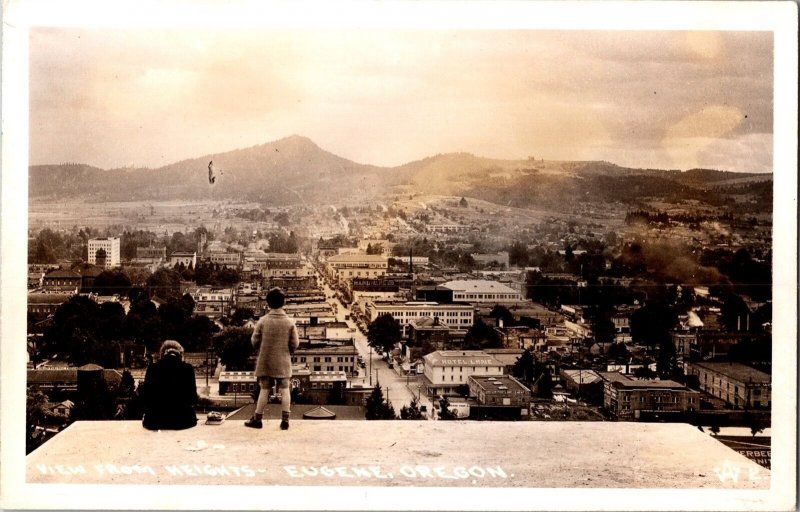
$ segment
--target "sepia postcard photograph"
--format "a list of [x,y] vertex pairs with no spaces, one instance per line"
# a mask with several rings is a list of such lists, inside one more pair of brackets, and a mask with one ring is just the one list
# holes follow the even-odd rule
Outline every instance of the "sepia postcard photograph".
[[797,503],[797,8],[796,2],[230,2],[61,3],[49,1],[4,1],[2,75],[2,301],[0,305],[2,508],[11,510],[794,510]]

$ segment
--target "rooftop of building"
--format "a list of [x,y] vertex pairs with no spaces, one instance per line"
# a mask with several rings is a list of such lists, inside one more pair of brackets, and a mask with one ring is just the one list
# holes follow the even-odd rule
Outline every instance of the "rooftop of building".
[[492,293],[515,294],[519,294],[519,291],[496,281],[486,280],[454,280],[443,283],[443,287],[451,289],[454,291],[461,291],[477,293]]
[[57,269],[50,272],[45,275],[45,279],[64,278],[81,278],[81,274],[75,271],[67,269]]
[[344,253],[331,256],[327,258],[327,261],[335,263],[344,262],[371,262],[388,263],[388,257],[380,255],[373,255],[354,253]]
[[445,350],[441,351],[434,351],[424,356],[426,365],[439,366],[471,366],[475,365],[502,366],[503,364],[497,359],[483,351],[475,350],[472,351],[468,350],[463,351],[453,350]]
[[398,307],[418,308],[425,307],[447,308],[474,309],[470,304],[460,302],[448,303],[441,303],[429,301],[388,301],[384,302],[377,302],[373,303],[377,308]]
[[27,294],[27,298],[28,304],[60,304],[68,300],[75,295],[71,294],[39,292],[32,292]]
[[644,379],[633,379],[619,372],[597,372],[601,378],[614,384],[618,384],[627,388],[632,388],[651,389],[655,388],[664,389],[687,389],[683,384],[670,380]]
[[691,362],[692,365],[710,370],[721,374],[742,382],[771,383],[771,376],[754,368],[740,363],[730,362]]
[[565,369],[560,371],[574,382],[580,384],[591,384],[602,381],[602,379],[598,373],[590,369]]
[[528,388],[515,379],[508,375],[494,376],[476,376],[474,375],[469,377],[470,380],[474,380],[477,385],[486,391],[506,390],[515,391],[520,391],[531,392]]

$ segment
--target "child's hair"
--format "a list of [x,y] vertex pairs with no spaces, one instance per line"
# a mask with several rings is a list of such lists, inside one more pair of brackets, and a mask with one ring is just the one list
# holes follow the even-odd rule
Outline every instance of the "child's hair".
[[270,309],[277,309],[283,307],[285,303],[285,296],[283,292],[280,288],[276,287],[269,290],[266,296],[267,305],[268,305]]

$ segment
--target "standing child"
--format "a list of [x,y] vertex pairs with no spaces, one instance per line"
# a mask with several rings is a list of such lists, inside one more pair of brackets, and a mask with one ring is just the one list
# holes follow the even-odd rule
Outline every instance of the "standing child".
[[285,302],[285,296],[280,288],[273,288],[267,294],[266,299],[269,310],[267,314],[261,317],[255,327],[251,342],[258,351],[258,355],[255,372],[260,388],[254,416],[245,422],[245,426],[253,428],[262,428],[262,417],[268,401],[270,379],[278,380],[278,387],[281,393],[282,413],[281,430],[289,429],[289,419],[291,399],[290,390],[291,366],[291,355],[299,345],[299,340],[295,324],[282,309]]

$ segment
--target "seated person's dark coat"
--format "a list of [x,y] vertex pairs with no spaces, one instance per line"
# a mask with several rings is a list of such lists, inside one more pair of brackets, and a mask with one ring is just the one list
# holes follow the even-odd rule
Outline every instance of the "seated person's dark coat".
[[169,354],[164,356],[157,362],[150,365],[147,370],[141,392],[144,406],[143,427],[152,430],[177,430],[189,428],[195,426],[197,422],[196,415],[194,408],[198,399],[194,372],[192,366],[182,361],[179,355]]

